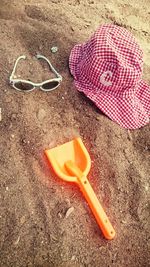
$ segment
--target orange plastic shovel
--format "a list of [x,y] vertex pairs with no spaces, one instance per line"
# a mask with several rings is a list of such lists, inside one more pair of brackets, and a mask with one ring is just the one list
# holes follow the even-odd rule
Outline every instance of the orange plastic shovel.
[[86,176],[89,172],[91,166],[91,162],[90,157],[80,137],[75,139],[60,146],[51,149],[45,150],[45,152],[56,174],[62,179],[69,182],[74,182],[78,184],[90,207],[103,233],[106,239],[113,239],[115,235],[115,231],[110,222],[97,197],[96,196]]

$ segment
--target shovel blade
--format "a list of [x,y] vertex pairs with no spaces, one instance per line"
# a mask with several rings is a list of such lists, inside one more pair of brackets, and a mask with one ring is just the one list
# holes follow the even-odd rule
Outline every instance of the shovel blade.
[[85,176],[88,174],[91,166],[91,162],[90,157],[81,139],[82,138],[76,138],[76,139],[54,148],[45,150],[45,153],[53,169],[59,178],[69,182],[77,182],[77,177],[74,176],[69,173],[65,167],[65,163],[70,160],[75,164],[78,166]]

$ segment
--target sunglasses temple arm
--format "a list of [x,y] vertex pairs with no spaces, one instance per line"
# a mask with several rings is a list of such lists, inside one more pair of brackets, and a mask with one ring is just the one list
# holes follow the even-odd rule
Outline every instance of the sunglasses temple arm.
[[15,73],[18,62],[22,59],[25,59],[27,57],[23,55],[23,56],[18,57],[15,63],[14,67],[10,76],[10,82],[12,80]]
[[56,75],[58,77],[62,79],[62,77],[55,69],[52,65],[50,61],[44,56],[40,55],[37,55],[38,60],[39,59],[43,58],[41,59],[45,59],[48,64],[50,68]]

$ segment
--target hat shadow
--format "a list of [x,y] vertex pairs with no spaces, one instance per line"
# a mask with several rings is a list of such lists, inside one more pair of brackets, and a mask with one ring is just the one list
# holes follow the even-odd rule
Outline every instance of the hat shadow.
[[82,92],[78,92],[79,95],[82,101],[87,103],[91,108],[92,106],[92,108],[97,114],[102,115],[106,117],[108,116],[104,115],[106,114],[102,112],[91,99],[90,99]]

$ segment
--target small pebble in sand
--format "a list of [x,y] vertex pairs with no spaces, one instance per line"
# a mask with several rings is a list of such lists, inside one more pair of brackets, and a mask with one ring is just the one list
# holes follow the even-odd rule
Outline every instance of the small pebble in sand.
[[11,120],[16,120],[17,118],[17,113],[12,113],[11,116]]
[[17,239],[14,243],[14,245],[18,245],[18,244],[20,240],[20,236],[19,235]]
[[23,225],[25,223],[26,219],[25,215],[24,217],[23,215],[20,219],[20,224]]
[[128,222],[126,220],[122,220],[121,222],[122,224],[126,224]]
[[76,258],[74,254],[71,258],[71,261],[75,261]]
[[59,211],[58,216],[61,220],[62,216],[62,215]]
[[58,47],[57,46],[53,46],[52,48],[51,46],[51,51],[52,53],[56,53],[58,51]]
[[65,201],[68,206],[69,209],[70,206],[70,199],[66,199]]
[[146,192],[150,191],[149,190],[149,185],[147,183],[144,187]]
[[71,29],[74,33],[75,30],[73,26],[71,26]]
[[96,119],[98,121],[102,120],[101,119],[101,116],[97,116]]
[[53,241],[58,241],[58,240],[55,236],[51,234],[50,236]]
[[105,252],[106,251],[106,247],[104,246],[100,246],[99,249],[101,252]]
[[45,110],[41,108],[41,109],[38,110],[37,115],[38,120],[41,121],[45,118],[46,114]]
[[43,44],[39,45],[39,50],[41,51],[43,49],[43,45],[41,45]]
[[2,121],[2,109],[0,107],[0,121]]
[[15,136],[14,134],[11,134],[11,135],[12,140]]
[[66,213],[65,218],[68,218],[74,210],[74,207],[73,206],[69,208]]
[[91,24],[91,22],[85,22],[87,23],[83,26],[86,28],[90,26]]

